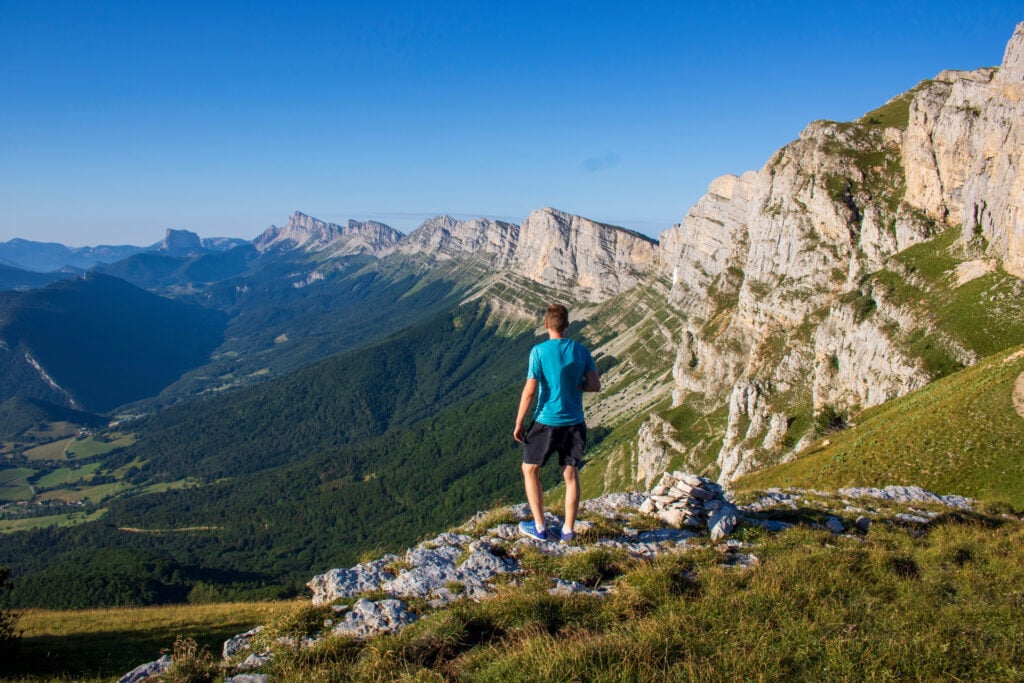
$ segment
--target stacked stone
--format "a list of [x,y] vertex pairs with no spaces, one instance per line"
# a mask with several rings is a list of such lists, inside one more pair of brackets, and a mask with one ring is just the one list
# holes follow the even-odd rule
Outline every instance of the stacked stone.
[[708,529],[716,539],[728,534],[736,524],[736,508],[726,500],[722,487],[710,479],[679,471],[663,473],[658,485],[651,490],[649,498],[640,508],[641,513],[653,515],[666,524],[677,527],[687,526]]

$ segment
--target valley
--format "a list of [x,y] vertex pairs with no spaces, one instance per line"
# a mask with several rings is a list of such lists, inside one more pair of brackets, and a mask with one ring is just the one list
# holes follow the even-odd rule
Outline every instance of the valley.
[[[0,297],[0,563],[13,573],[12,605],[56,609],[288,599],[304,595],[311,575],[415,544],[425,536],[522,496],[518,456],[509,431],[529,349],[540,339],[539,313],[549,301],[567,301],[573,314],[570,333],[593,349],[605,390],[587,402],[592,440],[580,481],[585,497],[647,489],[667,469],[712,478],[740,497],[773,489],[837,490],[849,486],[921,485],[937,493],[971,496],[986,514],[1014,529],[1024,502],[1024,422],[1013,408],[1024,335],[1021,184],[1024,28],[1018,27],[1000,68],[943,72],[851,122],[814,121],[756,171],[719,177],[681,222],[654,238],[544,206],[519,223],[438,216],[406,236],[373,221],[332,224],[298,212],[250,242],[208,246],[193,233],[170,232],[163,244],[49,283],[20,276]],[[781,564],[785,549],[807,542],[823,565],[837,559],[818,539],[795,534],[765,543]],[[922,565],[934,558],[926,547],[905,547]],[[558,500],[558,473],[551,469],[543,483]],[[707,588],[725,581],[709,566]]]

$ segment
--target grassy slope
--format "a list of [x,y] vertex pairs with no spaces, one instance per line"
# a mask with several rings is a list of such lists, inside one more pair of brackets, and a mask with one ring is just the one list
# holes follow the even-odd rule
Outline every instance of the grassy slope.
[[[537,553],[524,555],[522,583],[503,587],[495,598],[433,611],[421,603],[412,606],[423,618],[402,632],[361,642],[333,637],[308,650],[275,645],[275,660],[265,670],[275,680],[381,681],[386,680],[522,681],[546,680],[1016,680],[1024,675],[1024,643],[1019,639],[1021,587],[1024,583],[1024,527],[1018,519],[947,513],[925,528],[874,523],[867,534],[838,536],[802,524],[776,535],[745,527],[739,533],[759,562],[750,570],[724,566],[723,549],[703,540],[652,561],[632,559],[600,547],[568,558],[549,558]],[[29,611],[20,625],[26,630],[21,671],[44,679],[62,670],[78,680],[108,680],[171,647],[177,637],[192,638],[216,653],[223,639],[259,623],[268,624],[263,641],[321,631],[324,618],[336,618],[330,607],[281,602],[67,612]],[[593,585],[617,585],[609,597],[552,596],[547,593],[552,575]],[[214,658],[208,664],[214,677],[225,675]]]
[[1018,508],[1024,507],[1024,421],[1012,407],[1013,382],[1024,370],[1024,355],[1017,351],[996,355],[978,364],[937,381],[913,393],[861,413],[855,427],[818,442],[795,461],[746,476],[735,484],[738,489],[745,490],[792,486],[831,489],[847,486],[919,485],[939,493],[956,493],[991,501],[1004,501]]
[[162,649],[169,649],[178,635],[190,638],[218,653],[224,640],[294,609],[295,602],[238,603],[84,610],[76,611],[26,610],[18,620],[18,629],[24,631],[16,663],[2,673],[28,680],[48,680],[62,675],[75,680],[115,680],[138,665],[159,658]]

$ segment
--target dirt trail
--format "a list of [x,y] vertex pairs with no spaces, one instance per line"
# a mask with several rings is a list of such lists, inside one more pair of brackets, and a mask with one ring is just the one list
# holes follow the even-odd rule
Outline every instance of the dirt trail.
[[1024,419],[1024,371],[1018,377],[1015,383],[1013,394],[1013,398],[1014,406],[1019,415]]

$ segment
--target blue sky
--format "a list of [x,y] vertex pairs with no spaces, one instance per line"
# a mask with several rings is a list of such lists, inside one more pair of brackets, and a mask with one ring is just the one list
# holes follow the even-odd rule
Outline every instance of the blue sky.
[[626,2],[389,2],[253,2],[0,0],[0,241],[17,237],[79,245],[155,243],[167,228],[185,228],[206,236],[253,237],[297,210],[334,222],[373,218],[407,232],[431,215],[488,216],[519,223],[533,208],[549,206],[656,235],[680,220],[715,176],[755,169],[813,119],[851,120],[941,70],[997,65],[1016,23],[1024,20],[1024,2]]

